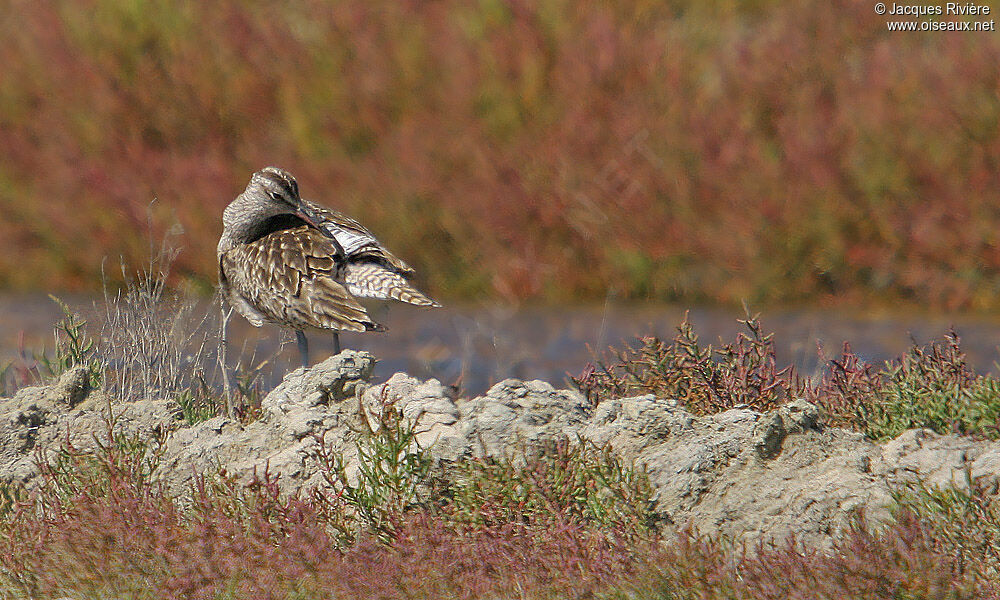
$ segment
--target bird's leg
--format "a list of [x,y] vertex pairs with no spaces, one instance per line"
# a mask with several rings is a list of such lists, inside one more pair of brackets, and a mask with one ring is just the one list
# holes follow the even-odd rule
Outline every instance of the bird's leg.
[[333,330],[334,352],[335,356],[341,352],[341,347],[339,337],[339,332]]
[[227,308],[225,300],[220,295],[220,306],[222,315],[220,321],[220,338],[219,350],[217,355],[222,374],[223,382],[223,392],[227,416],[233,417],[234,409],[231,391],[227,360],[227,350],[228,346],[227,331],[227,325],[232,312],[232,307]]
[[307,369],[309,365],[308,358],[308,342],[304,332],[300,330],[296,330],[297,345],[301,356],[302,364],[303,368]]

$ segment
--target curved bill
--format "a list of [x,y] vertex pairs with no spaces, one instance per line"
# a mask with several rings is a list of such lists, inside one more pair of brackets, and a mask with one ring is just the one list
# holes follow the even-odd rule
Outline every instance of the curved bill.
[[331,240],[336,250],[338,257],[346,260],[346,252],[334,234],[320,224],[322,220],[310,209],[307,206],[299,205],[296,210],[296,215],[304,221],[322,233]]

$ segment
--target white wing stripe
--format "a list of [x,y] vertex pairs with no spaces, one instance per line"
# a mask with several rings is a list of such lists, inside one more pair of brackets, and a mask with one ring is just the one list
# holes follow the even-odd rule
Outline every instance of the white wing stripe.
[[372,237],[338,227],[334,224],[327,223],[325,226],[328,232],[333,235],[344,250],[347,255],[351,255],[363,247],[372,245],[377,243]]

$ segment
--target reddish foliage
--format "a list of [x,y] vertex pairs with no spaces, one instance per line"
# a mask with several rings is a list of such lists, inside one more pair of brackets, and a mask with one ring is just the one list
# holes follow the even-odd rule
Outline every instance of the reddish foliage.
[[751,549],[732,550],[715,541],[682,536],[677,544],[666,549],[657,556],[650,571],[646,571],[644,587],[657,589],[665,597],[709,599],[722,598],[753,600],[835,600],[854,598],[894,600],[900,598],[938,598],[963,599],[982,598],[981,591],[987,579],[979,579],[974,566],[964,565],[935,541],[932,530],[926,527],[912,514],[903,514],[899,521],[881,533],[872,533],[861,523],[834,542],[833,547],[825,551],[804,548],[792,540],[778,544],[764,544]]
[[[213,598],[227,588],[241,598],[286,598],[291,589],[309,590],[327,597],[395,598],[400,597],[475,598],[520,590],[557,591],[561,597],[586,597],[586,591],[606,586],[628,572],[642,546],[628,545],[614,534],[573,526],[535,528],[516,523],[457,532],[442,520],[418,513],[405,520],[391,544],[385,545],[370,536],[340,551],[314,504],[294,498],[279,501],[268,484],[251,487],[241,501],[254,510],[234,510],[230,497],[200,494],[193,514],[182,513],[163,493],[142,493],[126,480],[113,481],[104,494],[81,493],[60,503],[45,494],[42,505],[24,503],[5,521],[0,549],[0,570],[15,575],[21,589],[36,597],[51,597],[73,591],[153,593],[152,597]],[[33,512],[42,506],[44,515]]]
[[770,410],[807,389],[807,382],[798,377],[791,366],[778,369],[772,333],[764,334],[758,318],[748,314],[746,320],[739,320],[748,331],[737,334],[735,342],[702,347],[687,317],[677,328],[677,333],[669,343],[654,337],[644,337],[638,347],[626,346],[621,350],[610,348],[612,359],[589,364],[580,376],[572,379],[579,389],[595,404],[603,399],[650,393],[660,397],[679,399],[690,410],[699,414],[711,414],[740,406],[762,411]]
[[671,342],[645,336],[638,345],[624,344],[622,348],[609,347],[607,354],[588,364],[572,381],[595,405],[605,400],[645,394],[678,400],[686,409],[697,414],[713,414],[740,406],[768,412],[792,399],[803,398],[821,407],[823,425],[858,429],[876,440],[891,438],[910,428],[928,428],[941,433],[963,433],[995,439],[1000,435],[1000,383],[995,376],[978,374],[969,366],[958,335],[953,330],[924,346],[915,344],[898,358],[875,365],[864,362],[845,341],[841,357],[829,359],[819,348],[820,361],[825,367],[820,376],[811,380],[798,376],[792,366],[777,367],[772,333],[764,334],[758,318],[749,316],[740,322],[747,328],[733,342],[702,346],[687,317],[679,326]]
[[418,513],[407,519],[389,546],[369,537],[339,551],[306,504],[282,533],[273,527],[274,519],[257,513],[240,517],[214,509],[185,520],[165,497],[137,498],[119,489],[101,501],[74,499],[74,509],[42,519],[21,513],[6,539],[0,565],[19,575],[32,596],[43,598],[74,591],[137,591],[183,598],[214,598],[224,588],[241,598],[285,599],[291,590],[306,591],[318,597],[409,598],[485,598],[524,593],[532,597],[588,598],[599,592],[619,588],[687,594],[688,598],[805,599],[926,597],[959,599],[977,597],[976,558],[962,564],[943,550],[918,519],[903,514],[900,523],[879,534],[853,529],[829,551],[806,550],[793,543],[738,551],[720,542],[683,535],[669,546],[634,540],[625,545],[614,534],[569,526],[540,529],[517,523],[458,532],[431,516]]
[[490,293],[509,298],[598,298],[613,289],[630,298],[737,301],[891,298],[948,307],[995,308],[1000,281],[998,131],[995,68],[1000,42],[991,35],[903,35],[889,32],[866,0],[766,2],[718,10],[698,2],[651,3],[627,0],[600,6],[558,2],[414,3],[165,3],[138,10],[111,0],[19,3],[16,17],[0,20],[0,151],[6,159],[0,170],[0,286],[95,288],[102,257],[122,254],[135,265],[142,261],[147,204],[157,196],[157,224],[177,218],[186,230],[179,273],[210,284],[221,209],[244,185],[250,172],[272,162],[293,170],[307,195],[357,215],[421,270],[435,294],[456,297]]
[[0,507],[0,573],[21,592],[37,599],[63,596],[215,598],[228,589],[232,597],[282,599],[297,591],[307,597],[420,598],[469,598],[522,597],[587,598],[616,589],[630,590],[632,597],[734,598],[788,600],[823,598],[982,598],[990,583],[984,552],[991,552],[989,545],[973,544],[956,553],[954,543],[941,540],[938,525],[904,510],[897,522],[874,534],[861,519],[826,551],[803,548],[793,542],[739,549],[722,542],[683,534],[670,543],[616,528],[594,528],[573,520],[549,519],[540,524],[514,521],[460,527],[425,510],[409,511],[387,544],[370,535],[340,548],[327,527],[330,522],[321,502],[280,495],[276,480],[265,473],[243,486],[224,475],[213,485],[199,484],[188,509],[182,510],[151,481],[142,461],[112,445],[91,458],[69,452],[77,480],[62,477],[71,471],[49,468],[35,497]]

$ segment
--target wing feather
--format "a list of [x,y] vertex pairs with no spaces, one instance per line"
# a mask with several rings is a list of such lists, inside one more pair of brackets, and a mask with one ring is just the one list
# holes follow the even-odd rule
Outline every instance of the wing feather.
[[354,219],[339,212],[318,204],[303,199],[302,201],[323,221],[317,224],[335,237],[347,254],[349,260],[372,260],[383,263],[386,267],[406,276],[412,275],[414,271],[408,264],[394,255],[377,240],[373,233]]
[[219,264],[232,294],[252,306],[269,321],[299,329],[306,327],[354,331],[384,330],[384,327],[372,321],[364,308],[352,295],[342,281],[344,265],[335,260],[335,249],[331,240],[315,229],[304,225],[274,232],[247,244],[240,245],[222,254]]
[[401,275],[375,263],[369,262],[361,263],[348,263],[344,279],[350,293],[358,297],[386,300],[394,300],[418,306],[439,307],[439,304],[415,288]]

